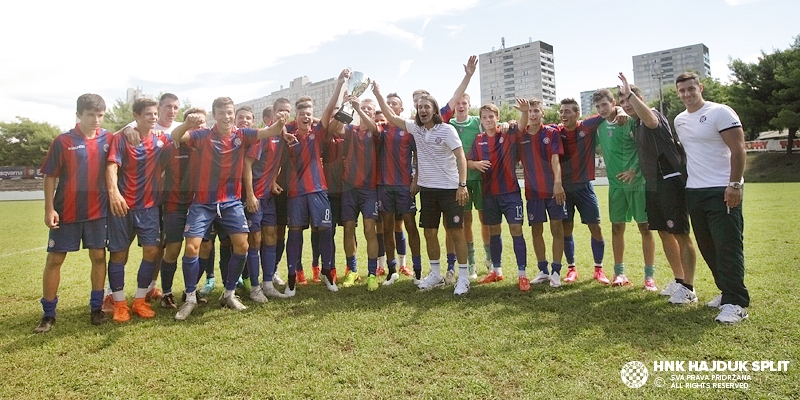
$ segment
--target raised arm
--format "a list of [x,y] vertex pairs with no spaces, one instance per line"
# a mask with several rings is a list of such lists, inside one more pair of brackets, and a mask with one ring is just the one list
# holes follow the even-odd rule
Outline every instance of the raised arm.
[[475,72],[477,67],[477,56],[473,55],[468,59],[468,63],[464,65],[465,75],[460,84],[454,93],[452,98],[448,102],[450,109],[455,109],[456,105],[458,101],[464,94],[470,82],[472,76]]
[[399,129],[406,130],[406,121],[401,117],[395,114],[393,110],[387,105],[385,98],[381,95],[379,86],[377,82],[373,80],[372,84],[373,90],[372,88],[373,94],[376,98],[381,109],[384,115],[390,123]]
[[258,130],[258,139],[262,139],[267,137],[276,136],[282,133],[284,126],[288,120],[289,116],[288,112],[283,111],[279,112],[275,116],[275,122],[271,126],[263,128]]
[[377,133],[378,129],[373,119],[368,116],[360,107],[360,103],[358,98],[354,96],[348,96],[347,101],[349,101],[358,114],[360,119],[360,124],[361,128],[367,129],[373,133]]
[[332,115],[335,108],[341,95],[341,91],[345,81],[349,78],[350,74],[350,69],[344,69],[340,74],[338,78],[336,87],[331,98],[326,106],[325,110],[323,112],[320,122],[326,130],[331,120]]
[[633,93],[627,80],[623,73],[619,72],[619,78],[623,84],[618,85],[620,100],[624,99],[632,105],[637,115],[646,127],[653,129],[658,128],[659,122],[657,116],[638,96]]
[[199,126],[205,122],[203,118],[197,114],[194,113],[187,116],[184,122],[173,130],[170,135],[174,143],[185,143],[189,141],[191,137],[188,133],[191,130]]
[[524,132],[526,129],[529,121],[530,111],[530,105],[527,99],[521,98],[516,99],[517,104],[515,106],[521,113],[520,118],[518,122],[518,127],[517,132]]

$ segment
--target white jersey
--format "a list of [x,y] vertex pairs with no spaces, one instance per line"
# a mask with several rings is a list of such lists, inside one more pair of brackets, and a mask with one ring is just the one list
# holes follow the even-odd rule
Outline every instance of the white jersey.
[[[177,126],[181,125],[181,122],[175,121],[173,121],[170,126],[166,127],[165,127],[161,125],[157,122],[154,128],[153,129],[157,131],[163,131],[167,134],[171,134],[172,130],[176,128]],[[136,121],[132,121],[132,122],[125,126],[128,127],[135,128],[137,127],[137,123]]]
[[412,134],[416,143],[418,167],[418,186],[425,188],[438,189],[457,189],[459,182],[458,169],[454,150],[463,146],[455,128],[445,123],[437,124],[430,130],[416,124],[414,120],[406,120],[406,131]]
[[721,133],[729,129],[742,127],[739,117],[729,106],[712,102],[706,101],[703,107],[692,113],[684,111],[676,117],[674,123],[677,135],[684,147],[687,157],[687,188],[727,187],[730,183],[731,161],[731,151],[723,139]]

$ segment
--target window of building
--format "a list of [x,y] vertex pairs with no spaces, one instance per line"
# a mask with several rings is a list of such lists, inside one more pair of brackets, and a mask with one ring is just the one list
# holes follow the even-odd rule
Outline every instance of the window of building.
[[514,64],[514,62],[512,61],[505,61],[503,65],[505,66],[509,66]]
[[513,73],[511,74],[506,74],[504,75],[504,79],[514,78],[514,74]]
[[512,72],[514,71],[513,67],[508,67],[510,68],[506,68],[505,67],[504,72]]
[[507,56],[503,56],[503,60],[513,59],[513,55],[505,55]]

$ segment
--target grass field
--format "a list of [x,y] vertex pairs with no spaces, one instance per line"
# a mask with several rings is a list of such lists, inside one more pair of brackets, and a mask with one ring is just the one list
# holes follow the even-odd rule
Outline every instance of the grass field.
[[[800,225],[797,221],[800,184],[747,184],[745,202],[746,283],[751,291],[750,319],[732,327],[713,322],[717,311],[702,305],[718,293],[702,258],[698,260],[697,290],[701,305],[689,307],[673,306],[657,295],[643,292],[640,243],[634,224],[628,226],[627,266],[634,288],[601,287],[591,281],[588,229],[575,229],[580,281],[555,290],[541,285],[524,294],[517,291],[510,236],[504,236],[505,282],[483,286],[474,285],[468,295],[457,299],[449,289],[418,293],[405,276],[398,284],[369,293],[363,284],[331,294],[320,285],[299,288],[295,299],[256,305],[245,299],[249,309],[240,313],[222,309],[214,301],[198,309],[185,324],[173,321],[173,314],[154,306],[158,317],[147,321],[134,317],[130,323],[91,326],[88,313],[89,267],[86,251],[69,255],[63,268],[57,324],[49,334],[36,335],[31,332],[40,318],[41,274],[44,262],[47,231],[43,223],[43,202],[0,202],[0,398],[584,398],[800,398],[800,290]],[[686,378],[689,372],[654,372],[653,361],[690,361],[790,361],[788,372],[749,372],[748,389],[699,389],[670,387],[673,374]],[[628,361],[642,361],[651,372],[645,386],[633,390],[622,383],[619,372]],[[665,284],[671,276],[657,239],[657,281]],[[134,251],[127,267],[128,293],[132,296],[139,257]],[[607,273],[611,273],[610,224],[605,223]],[[607,215],[605,187],[598,188],[604,220]],[[309,238],[305,239],[304,265],[310,265]],[[535,260],[529,243],[529,273],[535,273]],[[337,265],[343,265],[343,252],[338,250]],[[184,287],[179,272],[175,288]],[[285,278],[285,262],[278,267]],[[484,257],[479,244],[476,257]]]

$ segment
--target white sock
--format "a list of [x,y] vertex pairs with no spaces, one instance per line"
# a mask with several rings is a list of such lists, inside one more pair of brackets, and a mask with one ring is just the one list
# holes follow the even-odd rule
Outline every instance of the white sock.
[[234,294],[235,290],[225,290],[223,296],[224,298],[228,298],[232,296]]
[[380,267],[385,267],[386,265],[386,257],[385,255],[383,256],[379,256],[377,259],[377,266]]
[[196,292],[197,291],[192,291],[194,292],[187,292],[186,295],[186,302],[197,303]]
[[466,264],[458,264],[458,266],[459,276],[458,274],[459,279],[469,279],[468,265]]
[[112,292],[112,296],[114,301],[116,302],[121,301],[126,301],[126,296],[124,291],[115,291],[117,292]]
[[494,267],[494,271],[498,276],[502,276],[503,275],[502,268],[503,267]]
[[527,278],[527,274],[526,270],[518,270],[518,276],[521,277]]
[[262,281],[262,290],[274,289],[273,281]]
[[431,273],[432,273],[436,276],[442,277],[441,276],[441,264],[439,260],[432,260],[430,261],[431,269]]
[[398,255],[398,259],[397,265],[400,266],[406,266],[406,255]]
[[148,289],[148,291],[153,289],[156,288],[157,284],[157,282],[156,280],[152,280],[147,289]]
[[145,298],[149,289],[147,288],[137,288],[135,294],[135,298]]

